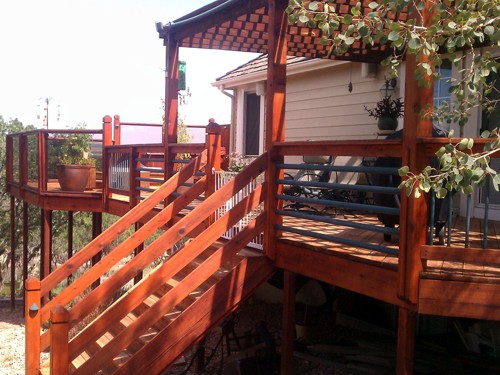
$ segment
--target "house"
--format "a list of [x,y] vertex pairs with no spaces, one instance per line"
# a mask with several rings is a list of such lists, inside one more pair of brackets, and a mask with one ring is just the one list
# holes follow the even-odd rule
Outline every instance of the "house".
[[[387,93],[386,69],[377,64],[327,60],[288,56],[287,63],[286,141],[313,140],[338,140],[377,139],[384,138],[389,133],[377,129],[375,120],[367,115],[365,107],[370,108]],[[235,97],[232,104],[234,116],[231,137],[232,151],[242,155],[259,155],[264,151],[265,137],[265,90],[267,75],[267,55],[262,55],[216,79],[213,85],[221,90],[233,90]],[[485,129],[492,129],[495,119],[491,116],[483,116],[480,109],[474,107],[468,125],[461,129],[458,124],[439,124],[445,129],[465,137],[476,137]],[[452,65],[451,60],[445,60],[440,68],[441,77],[434,85],[434,105],[451,100],[448,78],[459,76],[458,68]],[[500,216],[500,193],[490,188],[489,195],[489,213],[491,219],[499,220]],[[473,206],[472,217],[484,217],[484,192],[476,188],[472,197]],[[405,73],[403,67],[398,78],[389,89],[389,95],[396,97],[404,97]],[[467,203],[463,197],[454,201],[454,209],[464,217]],[[498,169],[497,160],[492,160],[492,167]],[[402,129],[403,121],[399,118],[399,128]],[[500,55],[500,51],[493,50],[494,54]]]
[[[321,168],[332,173],[396,174],[395,168],[369,165],[322,165],[318,159],[397,157],[414,172],[429,164],[435,152],[449,141],[432,137],[432,122],[419,116],[419,110],[434,101],[433,89],[416,85],[414,56],[406,57],[405,84],[397,83],[406,103],[403,139],[378,139],[358,107],[349,116],[353,123],[362,122],[358,132],[341,140],[328,139],[317,124],[319,139],[308,142],[300,131],[310,122],[286,111],[286,103],[300,104],[309,97],[293,99],[301,90],[287,91],[287,55],[297,57],[296,66],[314,64],[299,59],[317,57],[363,64],[377,64],[389,53],[385,47],[355,44],[349,54],[329,57],[327,47],[314,37],[317,31],[287,23],[285,0],[218,0],[167,25],[157,24],[158,32],[166,47],[166,114],[161,145],[120,145],[113,133],[112,119],[107,115],[99,132],[103,147],[102,189],[82,192],[64,192],[48,174],[50,149],[54,136],[46,129],[7,136],[7,185],[12,201],[23,201],[23,224],[29,204],[41,208],[41,272],[36,276],[25,275],[26,341],[26,374],[48,370],[52,373],[160,373],[236,308],[279,269],[283,271],[284,300],[282,321],[281,374],[293,374],[296,275],[302,275],[391,304],[398,313],[394,369],[396,374],[412,374],[415,360],[415,338],[418,316],[431,315],[494,320],[500,320],[500,254],[495,222],[485,216],[480,219],[467,214],[448,222],[448,239],[444,245],[434,239],[432,213],[433,199],[418,199],[388,185],[348,184],[350,191],[398,196],[400,206],[373,204],[367,200],[318,199],[314,195],[300,196],[286,193],[286,186],[314,188],[333,193],[347,189],[344,183],[320,181],[291,181],[283,178],[284,170]],[[177,143],[178,69],[178,48],[209,48],[267,53],[265,108],[259,95],[250,96],[256,120],[265,117],[264,128],[245,146],[237,132],[235,140],[242,151],[261,154],[246,168],[216,191],[214,182],[221,163],[220,130],[216,125],[208,126],[206,144],[181,144]],[[55,209],[67,212],[69,223],[75,210],[93,212],[93,240],[58,267],[51,269],[51,214]],[[355,94],[361,69],[360,65],[317,62],[317,67],[349,72],[349,82],[343,75],[342,88],[352,80]],[[321,215],[285,208],[289,204],[321,204],[334,213]],[[104,211],[120,217],[116,222],[102,232],[101,216]],[[335,0],[340,12],[347,14],[358,5],[352,0]],[[377,214],[397,216],[400,225],[393,227],[383,225]],[[256,236],[263,237],[263,251],[245,247]],[[248,222],[227,240],[221,237],[245,218]],[[366,77],[374,97],[381,86],[378,80]],[[40,352],[50,350],[50,362],[40,364]],[[305,157],[311,160],[306,166],[287,161]],[[290,82],[306,78],[297,70]],[[113,184],[116,171],[122,176],[120,184]],[[223,206],[226,211],[218,218],[213,214]],[[289,121],[293,138],[287,139]],[[399,17],[412,17],[404,9]],[[476,138],[476,148],[486,142]],[[489,202],[482,207],[489,213]]]

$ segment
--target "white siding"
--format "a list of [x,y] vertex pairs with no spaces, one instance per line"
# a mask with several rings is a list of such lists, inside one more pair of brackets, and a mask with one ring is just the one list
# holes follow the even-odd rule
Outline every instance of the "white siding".
[[[384,83],[383,74],[379,73],[377,78],[361,78],[361,64],[357,63],[339,65],[329,68],[312,72],[289,76],[287,80],[286,125],[286,140],[291,141],[311,139],[316,140],[320,139],[337,140],[373,139],[377,137],[376,119],[368,116],[363,106],[372,107],[380,98],[380,89]],[[347,87],[352,76],[353,90],[350,94]]]

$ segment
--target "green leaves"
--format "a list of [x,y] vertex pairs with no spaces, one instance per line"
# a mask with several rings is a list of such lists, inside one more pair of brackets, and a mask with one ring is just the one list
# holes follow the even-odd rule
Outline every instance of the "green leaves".
[[490,156],[500,150],[500,144],[499,127],[491,131],[484,131],[482,134],[483,137],[491,138],[491,142],[486,143],[483,152],[475,153],[472,152],[474,144],[473,139],[465,138],[454,144],[450,143],[440,148],[435,154],[439,161],[439,168],[427,167],[421,172],[417,174],[412,173],[406,165],[399,169],[399,174],[403,179],[400,187],[406,189],[407,196],[413,194],[415,198],[420,197],[422,192],[428,192],[433,190],[438,198],[444,198],[449,191],[458,191],[464,194],[469,195],[473,193],[473,185],[483,186],[487,178],[491,179],[494,189],[498,191],[500,187],[500,176],[494,169],[489,166]]
[[[450,55],[449,59],[457,66],[456,82],[450,79],[450,92],[454,101],[423,114],[441,122],[456,123],[462,126],[467,123],[472,108],[482,106],[485,114],[500,106],[499,99],[488,99],[488,95],[494,92],[495,79],[490,77],[499,70],[500,62],[492,57],[487,48],[478,51],[475,46],[486,47],[500,46],[500,5],[497,0],[462,0],[454,2],[439,0],[433,2],[422,0],[383,0],[364,3],[360,1],[346,9],[336,6],[333,0],[290,0],[286,10],[289,24],[300,24],[317,30],[321,45],[330,46],[329,54],[345,54],[359,40],[369,46],[379,45],[388,45],[392,53],[381,64],[387,68],[388,74],[396,75],[404,57],[411,53],[417,56],[417,66],[415,77],[419,85],[430,87],[430,78],[440,78],[434,73],[443,60],[442,54],[446,53]],[[428,6],[432,18],[423,23],[420,17],[407,17],[408,13],[415,12],[415,14],[426,12]],[[472,63],[463,64],[467,54],[474,57]]]

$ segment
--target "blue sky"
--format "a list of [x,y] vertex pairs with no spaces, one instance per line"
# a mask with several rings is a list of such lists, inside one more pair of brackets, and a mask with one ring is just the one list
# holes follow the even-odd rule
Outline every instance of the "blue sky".
[[[52,98],[49,105],[49,127],[53,129],[63,128],[85,122],[89,128],[99,128],[104,115],[119,114],[123,121],[161,123],[161,100],[164,96],[164,80],[165,50],[155,28],[156,21],[167,23],[211,2],[198,0],[181,1],[166,0],[17,0],[13,1],[2,1],[0,5],[0,115],[7,119],[17,117],[25,124],[41,125],[45,98]],[[192,93],[188,105],[179,110],[189,124],[206,124],[209,117],[213,117],[220,123],[229,123],[229,99],[209,84],[219,76],[253,58],[252,54],[181,49],[180,58],[187,62],[187,83]]]

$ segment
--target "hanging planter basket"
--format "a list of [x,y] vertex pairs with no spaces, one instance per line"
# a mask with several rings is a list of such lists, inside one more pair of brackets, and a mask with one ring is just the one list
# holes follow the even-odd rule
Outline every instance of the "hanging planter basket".
[[395,131],[398,126],[398,122],[397,118],[391,117],[380,117],[378,120],[378,129],[382,131],[391,131],[389,130]]

